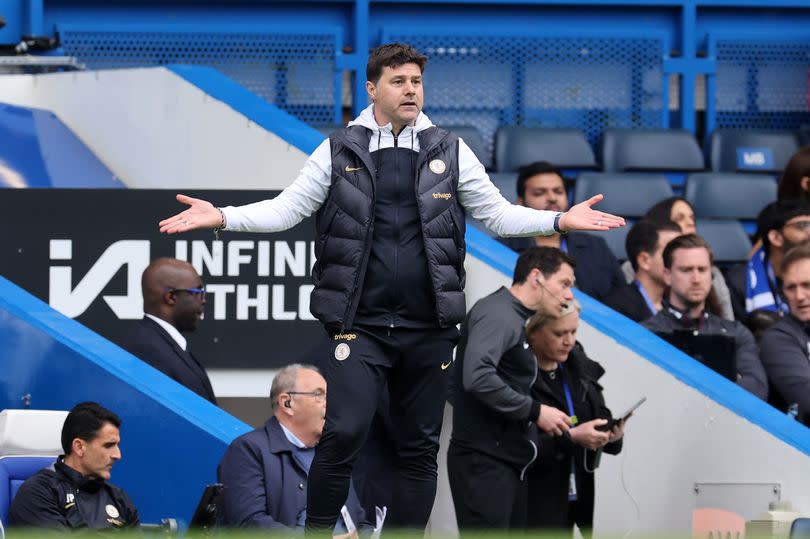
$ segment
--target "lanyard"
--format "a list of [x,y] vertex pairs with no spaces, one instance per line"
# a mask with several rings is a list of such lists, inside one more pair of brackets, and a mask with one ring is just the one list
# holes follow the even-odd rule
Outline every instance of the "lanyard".
[[653,315],[657,314],[658,310],[648,294],[642,284],[639,280],[634,280],[634,284],[637,288],[642,297],[646,303],[650,311]]
[[560,250],[564,253],[568,254],[567,240],[565,237],[561,237],[560,240]]
[[562,364],[560,364],[558,368],[560,373],[563,389],[565,396],[568,408],[568,412],[571,419],[573,425],[577,425],[578,421],[574,408],[572,396],[570,389],[568,385]]

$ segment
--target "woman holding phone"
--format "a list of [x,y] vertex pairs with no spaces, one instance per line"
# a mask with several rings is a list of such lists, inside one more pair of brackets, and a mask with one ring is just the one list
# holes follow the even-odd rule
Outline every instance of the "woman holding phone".
[[528,528],[572,529],[575,523],[585,537],[589,537],[593,520],[594,498],[594,471],[598,466],[601,453],[617,454],[621,451],[625,419],[620,420],[608,429],[613,416],[605,404],[601,386],[598,381],[605,372],[600,364],[588,358],[576,339],[581,307],[575,299],[557,317],[539,312],[527,321],[526,336],[538,363],[538,374],[532,389],[533,396],[543,404],[558,408],[569,415],[574,423],[569,436],[552,437],[541,434],[538,445],[539,455],[528,475]]

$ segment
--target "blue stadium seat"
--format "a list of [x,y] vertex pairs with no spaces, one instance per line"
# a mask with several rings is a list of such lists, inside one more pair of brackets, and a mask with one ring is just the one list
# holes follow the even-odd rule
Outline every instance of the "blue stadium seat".
[[685,197],[693,206],[697,218],[747,219],[755,220],[762,208],[771,202],[776,200],[777,190],[776,179],[772,176],[766,176],[751,174],[719,173],[697,173],[688,176],[685,191]]
[[768,131],[719,129],[712,132],[709,148],[709,159],[712,171],[735,172],[747,172],[780,174],[791,157],[799,148],[799,143],[797,134],[791,131]]
[[486,149],[486,145],[480,132],[475,127],[466,125],[442,125],[441,127],[455,134],[464,140],[467,145],[473,152],[482,164],[488,170],[492,170],[492,154]]
[[665,198],[673,196],[672,188],[664,175],[658,174],[624,173],[607,173],[583,172],[577,179],[574,190],[573,202],[578,203],[600,193],[604,194],[605,199],[596,207],[600,210],[630,218],[643,216],[652,205]]
[[676,172],[705,170],[704,158],[699,145],[691,132],[683,129],[633,129],[611,128],[604,131],[601,147],[602,168],[607,172],[643,171]]
[[752,246],[751,242],[742,225],[739,221],[730,219],[726,220],[719,220],[697,219],[697,233],[703,237],[712,248],[715,264],[725,266],[747,260]]
[[798,518],[793,521],[790,530],[789,539],[810,539],[810,518]]
[[5,527],[8,523],[8,514],[11,503],[19,488],[24,481],[38,471],[49,466],[54,463],[56,457],[34,456],[4,456],[0,458],[0,519]]
[[596,160],[592,149],[580,130],[568,128],[537,128],[517,126],[501,126],[496,133],[495,148],[495,167],[498,172],[515,172],[522,166],[538,161],[546,161],[558,168],[579,170],[596,168]]
[[510,202],[514,204],[517,200],[517,189],[516,191],[517,176],[517,172],[490,172],[489,175],[491,182],[500,190],[502,195]]

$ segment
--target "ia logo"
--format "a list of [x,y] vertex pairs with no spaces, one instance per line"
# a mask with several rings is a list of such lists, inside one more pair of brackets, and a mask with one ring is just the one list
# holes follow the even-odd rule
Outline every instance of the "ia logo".
[[[71,266],[50,266],[49,271],[49,304],[54,308],[70,318],[75,318],[83,314],[116,274],[122,266],[127,266],[127,291],[125,296],[106,295],[102,298],[119,319],[140,319],[143,315],[142,306],[141,275],[150,262],[150,242],[146,240],[122,240],[114,243],[108,247],[77,285],[72,289],[73,275]],[[50,260],[72,260],[72,240],[50,240]]]

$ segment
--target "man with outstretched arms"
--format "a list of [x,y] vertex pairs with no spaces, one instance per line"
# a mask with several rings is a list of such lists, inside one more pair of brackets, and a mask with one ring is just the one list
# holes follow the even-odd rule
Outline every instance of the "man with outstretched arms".
[[372,104],[345,128],[335,132],[313,152],[296,180],[276,198],[240,207],[215,208],[210,202],[177,195],[190,208],[159,223],[162,232],[174,233],[203,228],[272,232],[286,230],[316,212],[317,241],[310,309],[331,335],[331,348],[320,365],[331,392],[324,433],[310,471],[307,510],[307,531],[330,533],[347,494],[354,460],[366,437],[384,382],[389,384],[392,420],[398,430],[398,479],[388,525],[423,528],[429,519],[436,488],[438,442],[452,353],[459,334],[456,325],[464,319],[465,210],[500,235],[536,235],[577,229],[606,230],[623,225],[624,219],[592,209],[601,194],[564,212],[538,211],[509,204],[491,182],[470,148],[454,135],[433,125],[421,111],[424,101],[422,72],[427,59],[409,45],[387,44],[373,50],[368,60],[366,88]]

